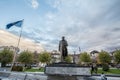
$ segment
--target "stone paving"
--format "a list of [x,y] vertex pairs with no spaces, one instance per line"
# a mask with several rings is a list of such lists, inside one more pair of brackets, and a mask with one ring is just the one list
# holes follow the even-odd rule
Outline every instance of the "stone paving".
[[[107,80],[120,80],[120,77],[107,77]],[[100,76],[92,76],[92,78],[96,80],[100,80]]]
[[[47,80],[47,76],[43,73],[0,72],[0,73],[4,73],[5,75],[6,73],[9,74],[9,76],[2,76],[0,75],[0,78],[1,80]],[[94,75],[94,76],[89,77],[85,79],[78,79],[78,80],[100,80],[100,76],[97,75],[97,76]],[[108,80],[120,80],[120,76],[119,77],[113,77],[113,76],[111,77],[110,76],[107,76],[107,78]],[[10,74],[9,73],[10,73]]]
[[[14,72],[0,72],[2,75],[0,75],[0,79],[5,80],[47,80],[47,76],[42,73],[43,74],[39,73],[35,74],[37,73],[28,73]],[[12,73],[10,75],[6,77],[7,76],[2,76],[7,74],[10,73]]]

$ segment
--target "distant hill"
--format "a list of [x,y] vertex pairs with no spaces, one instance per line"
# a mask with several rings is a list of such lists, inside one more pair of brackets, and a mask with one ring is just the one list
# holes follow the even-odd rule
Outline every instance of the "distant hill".
[[[2,30],[0,30],[0,46],[13,46],[17,47],[19,37],[9,32]],[[19,46],[20,50],[24,51],[23,50],[35,51],[40,52],[44,50],[43,46],[39,43],[35,43],[31,40],[26,38],[21,37],[20,43]]]

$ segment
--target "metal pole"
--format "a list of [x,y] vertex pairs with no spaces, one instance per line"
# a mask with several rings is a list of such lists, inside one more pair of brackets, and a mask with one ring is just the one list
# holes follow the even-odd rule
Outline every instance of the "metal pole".
[[[13,61],[11,67],[11,72],[13,67],[15,65],[16,55],[18,52],[19,47],[18,49],[19,45],[21,39],[23,27],[21,25],[21,29],[18,41],[17,48],[15,48],[15,53],[13,59]],[[24,19],[23,20],[24,22]],[[22,23],[22,25],[23,25],[23,24]]]

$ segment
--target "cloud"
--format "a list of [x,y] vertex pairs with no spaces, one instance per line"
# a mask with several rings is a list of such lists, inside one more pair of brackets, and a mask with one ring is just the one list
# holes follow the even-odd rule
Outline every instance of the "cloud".
[[32,7],[35,9],[37,9],[39,5],[38,1],[36,0],[32,0],[31,3]]
[[[76,48],[80,46],[81,46],[83,50],[93,50],[95,49],[100,50],[105,49],[110,50],[111,48],[112,47],[114,49],[115,46],[110,46],[113,44],[114,41],[114,44],[118,44],[118,39],[120,39],[120,35],[119,37],[120,31],[119,33],[120,18],[119,13],[120,15],[119,5],[120,1],[118,0],[112,1],[112,2],[108,0],[101,0],[97,1],[93,0],[92,1],[86,0],[75,0],[77,1],[71,0],[68,1],[64,0],[59,0],[59,2],[56,2],[56,0],[49,0],[54,3],[49,5],[53,7],[53,8],[57,8],[58,10],[56,13],[52,12],[46,14],[46,28],[51,29],[51,32],[55,32],[52,35],[56,36],[53,38],[58,38],[64,35],[68,41],[70,48]],[[120,45],[116,45],[117,48]],[[117,33],[116,31],[117,28]],[[110,49],[108,49],[109,47]],[[58,4],[55,4],[56,3]],[[53,5],[54,4],[56,5]]]
[[28,5],[34,9],[37,9],[39,7],[39,3],[38,0],[25,0],[25,1]]
[[[119,45],[120,39],[120,27],[119,29],[120,23],[120,9],[119,11],[120,5],[120,0],[112,0],[114,1],[106,0],[68,0],[47,0],[49,1],[45,1],[46,7],[47,9],[49,6],[49,9],[44,15],[40,16],[41,21],[37,21],[40,22],[40,28],[39,26],[31,27],[31,29],[26,28],[24,31],[23,35],[30,38],[35,40],[35,42],[40,43],[45,45],[46,50],[49,50],[58,49],[58,44],[61,39],[62,36],[65,36],[67,41],[68,41],[69,47],[68,45],[69,52],[71,52],[77,49],[77,51],[80,46],[82,51],[103,50],[112,50],[116,48],[120,48],[120,43]],[[31,0],[32,5],[34,9],[38,8],[39,4],[37,0]]]
[[48,2],[53,8],[57,8],[58,10],[60,3],[61,5],[61,0],[48,0]]

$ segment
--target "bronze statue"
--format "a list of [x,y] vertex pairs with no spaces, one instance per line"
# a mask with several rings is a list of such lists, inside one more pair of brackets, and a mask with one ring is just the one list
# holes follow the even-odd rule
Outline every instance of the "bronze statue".
[[61,54],[61,61],[64,61],[65,57],[69,56],[68,55],[68,53],[67,46],[68,46],[67,41],[66,41],[64,36],[63,36],[61,41],[59,43],[59,50]]

